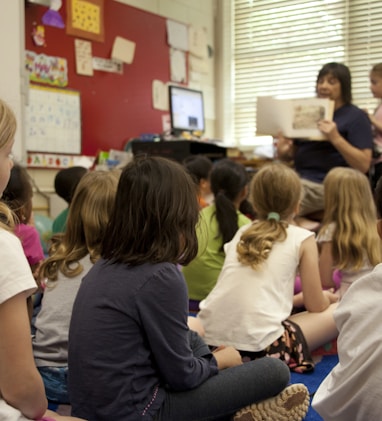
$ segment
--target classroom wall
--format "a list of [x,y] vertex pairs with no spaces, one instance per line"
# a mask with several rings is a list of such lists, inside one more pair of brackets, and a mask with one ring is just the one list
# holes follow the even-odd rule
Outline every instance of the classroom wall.
[[[135,59],[132,64],[124,64],[124,75],[96,72],[94,77],[80,76],[75,73],[74,60],[74,37],[66,35],[65,30],[46,26],[46,47],[38,47],[33,44],[31,33],[36,23],[41,21],[41,17],[47,8],[30,4],[25,10],[25,48],[40,53],[57,56],[65,56],[68,60],[69,82],[68,88],[80,91],[82,106],[82,125],[83,145],[82,154],[87,155],[95,155],[99,150],[122,149],[126,141],[143,133],[162,132],[162,115],[167,113],[152,109],[151,98],[151,83],[154,78],[167,82],[170,78],[168,57],[169,51],[166,41],[166,18],[197,26],[206,27],[208,43],[214,52],[215,9],[217,0],[105,0],[105,43],[92,42],[92,52],[94,56],[109,58],[115,36],[122,36],[136,43]],[[188,86],[205,91],[210,111],[206,122],[206,134],[210,137],[215,137],[215,115],[214,111],[215,81],[215,56],[208,60],[208,73],[192,74]],[[53,180],[57,170],[29,169],[41,193],[35,193],[34,206],[36,212],[51,214],[50,198],[53,191]],[[60,210],[60,206],[55,206],[54,215]]]
[[[0,74],[1,78],[0,91],[0,97],[10,105],[15,113],[16,117],[19,122],[23,121],[24,116],[23,112],[25,97],[27,86],[25,76],[23,59],[24,39],[24,0],[1,0],[0,9],[0,53],[1,61]],[[25,161],[24,148],[24,141],[23,124],[18,124],[13,152],[19,161]]]
[[[79,37],[67,35],[65,29],[45,25],[45,36],[46,42],[44,46],[36,46],[31,35],[33,31],[42,20],[42,15],[48,11],[46,7],[29,4],[25,12],[25,48],[36,53],[67,59],[68,84],[65,88],[79,91],[81,98],[82,130],[82,154],[93,156],[100,150],[122,149],[129,138],[139,137],[143,133],[162,133],[162,116],[169,113],[152,107],[152,81],[156,79],[166,83],[170,81],[169,50],[166,31],[166,18],[113,0],[106,0],[104,5],[105,42],[92,41],[92,56],[103,58],[110,58],[115,37],[120,36],[136,43],[134,61],[130,64],[123,64],[123,74],[119,74],[95,70],[93,77],[76,74],[74,40]],[[160,8],[162,14],[168,10],[173,17],[176,4],[182,20],[187,19],[186,24],[197,19],[197,26],[201,26],[201,17],[211,9],[211,2],[196,2],[193,8],[179,2],[166,0],[166,9]],[[207,136],[214,137],[213,127],[207,127]],[[61,13],[65,21],[66,11],[63,6]],[[201,88],[204,83],[201,79],[198,83]],[[195,5],[201,7],[198,14]],[[211,25],[204,19],[206,25]],[[214,70],[211,65],[211,75]]]

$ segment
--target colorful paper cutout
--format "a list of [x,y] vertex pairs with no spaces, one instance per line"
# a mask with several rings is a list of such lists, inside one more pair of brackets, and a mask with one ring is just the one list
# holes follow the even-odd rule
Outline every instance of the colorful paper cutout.
[[67,168],[73,166],[82,166],[86,168],[90,168],[94,163],[95,157],[79,155],[81,156],[70,155],[54,154],[37,153],[29,152],[27,155],[27,167],[42,168]]
[[67,60],[65,58],[50,56],[43,54],[38,54],[32,51],[25,50],[25,65],[26,69],[29,73],[29,77],[30,81],[47,84],[54,86],[63,87],[67,86],[68,82]]
[[67,33],[73,35],[91,40],[103,42],[104,40],[104,25],[103,21],[104,5],[103,0],[67,0]]
[[45,39],[45,29],[43,25],[38,25],[34,27],[32,33],[32,37],[33,41],[36,46],[46,46]]
[[46,25],[55,27],[59,28],[63,28],[66,26],[65,25],[61,16],[59,12],[57,11],[61,8],[62,4],[62,0],[50,0],[50,7],[48,11],[42,16],[42,22]]

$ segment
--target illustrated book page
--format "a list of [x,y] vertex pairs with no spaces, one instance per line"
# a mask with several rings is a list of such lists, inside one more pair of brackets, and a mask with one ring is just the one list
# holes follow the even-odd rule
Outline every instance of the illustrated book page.
[[317,127],[318,121],[324,119],[329,120],[333,120],[334,105],[334,101],[325,98],[295,99],[279,99],[272,97],[257,97],[257,135],[266,135],[277,136],[280,132],[286,137],[291,138],[311,140],[328,140],[325,136]]

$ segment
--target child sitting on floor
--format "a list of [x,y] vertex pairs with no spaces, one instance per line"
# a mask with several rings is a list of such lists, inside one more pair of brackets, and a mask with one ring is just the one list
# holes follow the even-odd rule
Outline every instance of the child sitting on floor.
[[[21,245],[20,241],[13,231],[15,220],[15,216],[11,210],[4,202],[0,201],[0,259],[2,266],[0,273],[0,335],[1,339],[0,354],[0,419],[16,421],[81,421],[77,418],[61,416],[47,409],[47,402],[43,382],[34,363],[32,349],[30,329],[26,300],[36,289],[36,284]],[[0,99],[0,198],[10,178],[10,172],[13,165],[11,150],[13,146],[16,129],[16,120],[14,114],[5,102]]]
[[77,185],[82,177],[87,173],[87,169],[78,165],[73,167],[65,168],[58,171],[55,177],[54,183],[54,187],[57,194],[60,197],[67,203],[67,207],[55,218],[53,222],[52,229],[53,234],[65,232],[67,219],[71,202]]
[[191,155],[183,160],[183,164],[187,170],[193,178],[197,187],[198,193],[198,198],[201,209],[209,205],[213,196],[211,190],[210,179],[210,175],[212,167],[212,161],[208,157],[201,155]]
[[[273,163],[262,167],[254,176],[250,185],[250,196],[258,216],[257,220],[239,229],[232,240],[225,245],[226,258],[216,285],[207,298],[200,303],[200,311],[198,315],[205,329],[205,341],[211,346],[230,345],[239,350],[243,358],[252,360],[264,356],[270,356],[282,359],[293,371],[310,371],[314,366],[310,351],[336,337],[337,333],[332,315],[338,297],[328,291],[322,291],[318,264],[318,253],[314,233],[293,224],[294,217],[298,212],[302,188],[300,179],[294,170],[283,164]],[[301,276],[304,304],[307,311],[290,316],[293,305],[295,276],[298,268]]]
[[[31,179],[26,168],[16,163],[11,170],[10,178],[6,188],[3,193],[2,199],[13,211],[17,218],[17,223],[15,226],[15,234],[20,238],[23,248],[25,254],[35,279],[38,280],[39,267],[44,259],[44,254],[40,239],[40,236],[36,228],[33,224],[32,203],[33,192]],[[28,311],[30,319],[32,320],[34,307],[33,298],[29,296],[28,301]]]
[[182,268],[183,273],[187,283],[189,294],[189,311],[196,314],[199,310],[199,302],[207,296],[214,286],[217,280],[223,264],[225,255],[223,248],[224,243],[231,240],[238,228],[249,223],[250,219],[239,211],[240,205],[247,197],[248,189],[248,178],[244,165],[226,158],[215,163],[211,172],[211,188],[214,195],[214,203],[201,210],[199,222],[197,228],[197,234],[199,243],[198,254],[190,263]]
[[[382,264],[378,264],[371,272],[353,282],[340,302],[334,314],[336,325],[339,331],[337,346],[339,362],[320,385],[314,396],[312,403],[313,407],[325,421],[353,421],[380,420],[382,411],[381,387],[382,367],[380,363],[382,354],[382,333],[380,326],[382,315],[381,303],[382,299]],[[382,179],[379,179],[376,187],[375,196],[379,218],[382,217]],[[382,238],[382,220],[380,219],[373,228]]]
[[[321,282],[324,288],[338,288],[338,293],[341,299],[352,282],[372,270],[374,266],[382,261],[382,252],[381,241],[375,229],[377,215],[373,196],[367,176],[355,169],[342,167],[338,167],[329,171],[324,180],[324,216],[321,228],[317,237],[320,254],[319,262]],[[340,281],[338,286],[333,280],[335,270],[340,271]]]
[[68,333],[73,303],[82,279],[97,260],[100,252],[100,245],[104,235],[114,201],[120,171],[93,171],[84,175],[77,186],[70,208],[65,233],[55,235],[52,240],[52,244],[48,257],[41,266],[41,276],[47,279],[40,310],[35,321],[36,332],[33,341],[33,347],[35,362],[44,381],[47,397],[50,402],[65,404],[70,403],[67,389],[68,359]]

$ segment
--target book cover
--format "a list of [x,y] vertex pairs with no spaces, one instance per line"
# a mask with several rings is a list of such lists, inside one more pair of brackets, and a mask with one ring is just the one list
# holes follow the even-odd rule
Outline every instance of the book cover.
[[293,99],[279,99],[272,97],[257,97],[257,108],[256,119],[257,135],[266,135],[277,136],[280,132],[286,137],[291,138],[311,140],[328,140],[325,136],[317,127],[318,121],[324,119],[329,120],[333,120],[334,105],[334,101],[325,98]]

